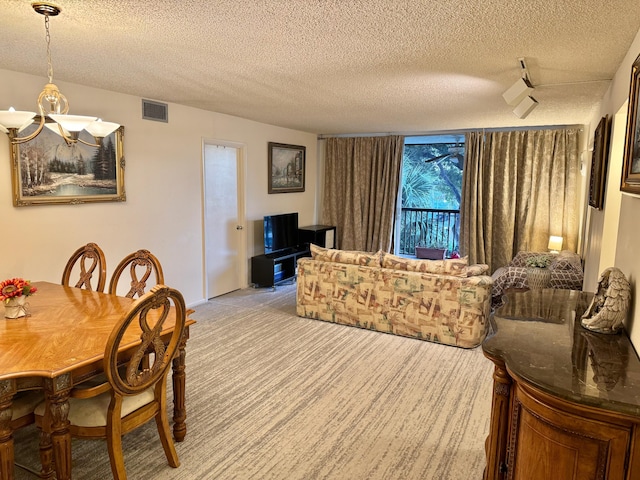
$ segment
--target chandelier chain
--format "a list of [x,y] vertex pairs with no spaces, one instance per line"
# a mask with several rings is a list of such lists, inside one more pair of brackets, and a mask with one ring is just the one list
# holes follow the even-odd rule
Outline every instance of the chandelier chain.
[[49,21],[49,15],[45,15],[45,23],[46,37],[45,35],[47,46],[47,56],[48,68],[47,72],[49,79],[49,83],[53,83],[53,68],[51,58],[50,40]]

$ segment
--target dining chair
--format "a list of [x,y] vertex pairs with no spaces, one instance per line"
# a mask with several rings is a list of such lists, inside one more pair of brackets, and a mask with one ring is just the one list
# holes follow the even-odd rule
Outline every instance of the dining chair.
[[77,288],[84,288],[88,290],[93,290],[92,283],[93,275],[97,270],[97,283],[95,291],[103,293],[106,282],[106,263],[104,254],[101,248],[95,243],[88,243],[75,251],[69,259],[64,269],[61,284],[64,286],[71,286],[70,279],[72,275],[79,269],[79,279],[73,286]]
[[[34,409],[43,401],[44,396],[41,390],[23,391],[17,393],[12,400],[11,409],[12,414],[10,424],[11,431],[14,432],[19,429],[33,424],[35,421]],[[16,466],[33,474],[39,477],[41,472],[38,472],[28,466],[21,463],[17,459],[14,462]]]
[[[106,438],[113,479],[127,479],[122,448],[122,436],[154,418],[169,466],[177,468],[180,464],[171,435],[167,414],[166,395],[168,371],[176,355],[185,330],[185,302],[180,292],[164,285],[157,285],[133,303],[128,312],[116,325],[112,331],[106,345],[103,365],[107,381],[102,384],[85,388],[82,384],[70,392],[68,416],[71,436],[85,438]],[[131,357],[123,364],[119,351],[124,349],[121,344],[132,340],[126,334],[129,328],[139,328],[142,342],[131,352]],[[175,321],[169,341],[165,343],[161,337],[162,328],[168,320],[172,305]],[[42,402],[35,410],[36,425],[44,429],[49,422],[44,420],[46,403]],[[150,353],[154,361],[147,366],[144,360]]]
[[[146,249],[142,249],[127,256],[119,263],[111,277],[108,290],[109,294],[117,294],[117,290],[120,279],[127,267],[129,267],[130,277],[130,289],[125,296],[131,298],[138,297],[145,293],[147,285],[147,281],[153,272],[155,275],[155,284],[164,284],[164,275],[160,261]],[[196,311],[192,309],[187,309],[186,316],[188,317]],[[142,275],[140,277],[138,270],[139,267],[143,269]]]
[[10,425],[12,431],[30,425],[34,423],[34,409],[43,399],[43,395],[41,391],[26,391],[17,393],[12,400],[12,415]]
[[129,298],[140,297],[145,293],[148,280],[152,273],[156,276],[154,285],[164,283],[164,277],[162,267],[158,259],[147,250],[142,249],[126,256],[117,266],[111,277],[108,290],[109,294],[117,294],[117,288],[121,277],[125,270],[129,267],[130,288],[125,296]]

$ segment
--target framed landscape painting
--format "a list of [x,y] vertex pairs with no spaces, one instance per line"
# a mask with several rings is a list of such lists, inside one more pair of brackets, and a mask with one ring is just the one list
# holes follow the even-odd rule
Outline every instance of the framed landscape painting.
[[[11,143],[12,193],[14,206],[26,206],[48,204],[77,204],[93,202],[102,202],[125,201],[123,139],[124,127],[120,126],[115,132],[104,138],[100,147],[90,147],[79,142],[69,144],[59,135],[45,127],[36,137],[29,141],[17,144]],[[25,129],[18,135],[26,136],[35,131],[40,120],[37,116],[33,124]],[[81,138],[92,144],[95,140],[87,132],[80,132]]]
[[301,146],[268,142],[268,171],[269,173],[268,194],[276,193],[305,192],[305,164],[306,146]]
[[622,177],[620,189],[625,192],[640,194],[640,122],[638,122],[638,105],[640,98],[639,92],[640,86],[639,75],[640,77],[640,55],[633,64],[631,77],[628,110],[626,134]]
[[608,115],[601,119],[594,133],[594,147],[593,147],[589,189],[589,205],[597,209],[603,208],[609,147],[609,143],[611,124]]

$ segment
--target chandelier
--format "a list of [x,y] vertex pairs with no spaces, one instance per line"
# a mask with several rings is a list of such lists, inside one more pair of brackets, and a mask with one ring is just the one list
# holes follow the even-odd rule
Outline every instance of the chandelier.
[[[0,129],[9,135],[12,143],[17,144],[26,142],[31,140],[41,133],[44,126],[62,136],[68,145],[78,142],[97,148],[102,143],[102,139],[119,128],[119,124],[108,122],[104,122],[96,117],[88,116],[71,115],[67,114],[69,107],[68,101],[53,82],[53,68],[51,59],[49,21],[50,16],[57,16],[61,11],[60,7],[48,2],[34,2],[31,7],[38,13],[45,17],[45,27],[47,48],[48,76],[48,82],[40,94],[37,101],[38,112],[16,111],[12,107],[8,110],[0,111]],[[19,134],[27,127],[34,123],[34,117],[39,113],[39,125],[33,133],[20,137]],[[78,137],[83,129],[94,137],[95,143],[88,142]],[[46,116],[55,122],[46,123]]]

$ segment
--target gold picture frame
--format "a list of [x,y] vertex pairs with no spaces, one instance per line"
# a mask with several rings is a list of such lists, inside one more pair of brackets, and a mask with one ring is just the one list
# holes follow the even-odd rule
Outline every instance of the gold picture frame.
[[594,142],[591,167],[589,187],[589,205],[594,208],[601,210],[603,207],[604,201],[606,180],[608,160],[611,123],[609,116],[605,115],[600,121],[594,132]]
[[280,193],[301,192],[305,192],[305,165],[306,147],[302,146],[268,142],[268,194]]
[[[14,206],[27,206],[51,204],[79,204],[95,202],[120,202],[126,200],[124,181],[125,164],[123,150],[124,127],[120,126],[115,132],[104,138],[100,147],[93,147],[85,145],[80,142],[69,144],[59,135],[45,127],[35,138],[26,142],[14,144],[10,142],[11,156],[12,197]],[[33,124],[18,134],[23,137],[34,131],[41,120],[36,117]],[[96,141],[87,133],[81,131],[80,135],[83,140],[92,143]]]
[[640,56],[638,56],[632,66],[626,131],[624,155],[622,177],[620,190],[624,192],[640,194],[640,122],[638,122],[638,104],[640,100],[639,90],[640,88]]

